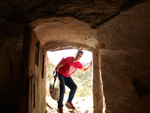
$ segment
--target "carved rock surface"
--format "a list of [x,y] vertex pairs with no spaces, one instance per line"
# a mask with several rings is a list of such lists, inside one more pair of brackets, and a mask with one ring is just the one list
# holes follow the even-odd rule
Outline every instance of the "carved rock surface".
[[9,21],[16,23],[26,24],[27,23],[36,20],[36,19],[46,17],[44,18],[51,17],[56,17],[54,16],[61,17],[70,16],[86,22],[90,24],[91,26],[95,27],[103,23],[104,22],[109,20],[119,13],[120,13],[120,11],[128,8],[129,7],[134,5],[139,2],[143,1],[145,0],[82,0],[84,1],[78,0],[47,0],[37,1],[35,0],[31,1],[23,0],[25,1],[15,0],[3,0],[1,1],[0,2],[0,16],[8,20]]
[[[106,113],[150,113],[149,105],[150,105],[149,83],[150,67],[150,37],[150,22],[149,24],[150,17],[149,12],[150,4],[149,0],[83,0],[85,1],[77,0],[44,0],[40,1],[34,0],[22,0],[24,1],[16,0],[1,0],[0,3],[0,96],[1,94],[0,100],[2,107],[6,112],[17,112],[19,103],[17,102],[23,98],[19,98],[19,93],[23,90],[20,88],[21,74],[21,62],[24,26],[30,23],[34,23],[34,30],[41,43],[45,45],[49,41],[54,41],[58,40],[62,41],[66,40],[73,42],[80,43],[78,46],[82,44],[86,44],[86,46],[100,48],[101,56],[101,69],[104,93],[106,102]],[[48,19],[56,18],[47,25],[46,21],[40,21],[40,19]],[[64,43],[65,47],[69,43]],[[91,39],[87,36],[93,37]],[[146,3],[140,3],[144,1]],[[53,28],[49,28],[53,25]],[[49,39],[45,38],[49,36]]]

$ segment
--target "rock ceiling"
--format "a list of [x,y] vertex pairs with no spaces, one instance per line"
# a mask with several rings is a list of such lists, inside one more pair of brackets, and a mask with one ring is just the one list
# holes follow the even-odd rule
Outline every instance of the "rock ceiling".
[[38,0],[40,1],[34,0],[22,0],[24,1],[16,0],[1,0],[0,3],[0,27],[6,35],[8,34],[11,36],[19,33],[21,29],[20,30],[20,25],[24,25],[28,24],[33,25],[34,29],[35,32],[38,38],[41,42],[44,45],[49,42],[64,41],[71,42],[71,46],[73,42],[76,43],[84,44],[90,47],[96,47],[98,43],[97,36],[97,30],[92,28],[96,28],[103,23],[110,20],[111,19],[122,11],[139,3],[147,1],[148,0],[82,0]]
[[72,17],[85,22],[88,23],[89,23],[90,26],[95,28],[96,27],[105,22],[109,20],[119,13],[120,11],[132,6],[140,2],[146,1],[144,0],[82,0],[38,0],[40,1],[34,0],[22,0],[24,1],[18,0],[1,0],[0,3],[0,16],[8,21],[15,23],[27,24],[28,23],[38,19],[39,18],[61,17]]

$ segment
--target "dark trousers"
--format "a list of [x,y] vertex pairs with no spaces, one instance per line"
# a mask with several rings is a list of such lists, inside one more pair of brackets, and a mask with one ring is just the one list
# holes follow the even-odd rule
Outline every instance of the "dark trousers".
[[69,96],[67,102],[71,102],[75,94],[77,89],[77,85],[76,84],[71,77],[68,77],[68,78],[60,74],[58,74],[60,82],[60,95],[58,103],[57,101],[58,105],[58,109],[59,108],[63,106],[63,102],[65,91],[65,85],[69,87],[70,89]]

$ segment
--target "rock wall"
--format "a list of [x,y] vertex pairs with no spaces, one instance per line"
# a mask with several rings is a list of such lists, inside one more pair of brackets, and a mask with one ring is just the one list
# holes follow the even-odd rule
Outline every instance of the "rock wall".
[[19,34],[22,33],[23,30],[21,25],[10,23],[5,20],[0,19],[0,41],[0,112],[3,113],[17,112],[18,106],[18,100],[20,88],[21,73],[20,69],[21,65],[22,47],[23,41],[22,42],[23,37],[24,36]]
[[[123,12],[108,22],[100,26],[101,22],[96,22],[95,19],[101,19],[96,17],[101,14],[98,13],[90,21],[91,25],[95,26],[100,25],[98,29],[99,43],[101,55],[101,67],[104,91],[105,96],[107,113],[149,113],[150,97],[150,80],[149,76],[150,72],[150,51],[149,53],[150,47],[150,28],[149,30],[150,25],[149,20],[150,16],[149,13],[150,7],[150,3],[146,2],[138,5],[130,9]],[[19,23],[24,22],[19,20],[14,19],[14,21],[10,22],[6,19],[0,17],[0,104],[1,110],[0,112],[4,113],[17,112],[18,108],[19,93],[21,90],[20,84],[21,76],[21,61],[23,38],[23,25],[14,23],[18,21]],[[62,18],[67,12],[67,11],[58,12],[61,14]],[[4,15],[3,17],[9,18],[10,16]],[[36,18],[39,16],[36,12]],[[43,14],[43,10],[41,10],[41,14]],[[71,12],[72,16],[73,16],[74,12]],[[63,7],[59,8],[63,10]],[[79,20],[83,20],[87,18],[81,19]],[[89,23],[89,20],[85,21]],[[31,18],[27,21],[32,20]],[[112,17],[111,15],[107,17]]]
[[150,51],[149,53],[150,47],[150,21],[149,23],[150,15],[150,2],[140,4],[130,9],[123,12],[114,18],[110,21],[98,27],[98,32],[100,45],[102,49],[101,50],[101,57],[102,73],[103,85],[106,103],[106,113],[149,113],[150,111],[149,107],[150,103],[150,76],[149,78],[150,72]]
[[[23,63],[25,59],[22,60],[22,55],[23,55],[22,51],[24,32],[24,26],[19,24],[16,24],[12,23],[0,18],[0,112],[3,113],[11,113],[9,112],[17,113],[21,113],[26,112],[28,103],[28,93],[25,91],[28,91],[28,85],[22,83],[27,83],[26,77],[22,73]],[[36,78],[37,78],[36,82],[37,82],[36,86],[37,90],[36,95],[36,107],[38,112],[40,113],[44,113],[45,111],[45,104],[46,106],[45,99],[46,91],[44,87],[45,87],[46,80],[46,76],[42,78],[41,72],[42,74],[42,70],[40,70]],[[39,63],[41,68],[42,66],[43,58],[43,54],[40,54],[39,59],[40,57]],[[40,52],[41,53],[44,51]]]

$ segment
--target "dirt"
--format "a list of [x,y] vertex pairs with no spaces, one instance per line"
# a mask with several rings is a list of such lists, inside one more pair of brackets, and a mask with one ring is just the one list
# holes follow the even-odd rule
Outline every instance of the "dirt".
[[[73,102],[73,103],[76,108],[76,110],[72,110],[67,108],[65,105],[63,107],[63,112],[66,113],[92,113],[93,104],[92,97],[92,96],[88,97],[74,97]],[[47,113],[57,113],[57,101],[52,99],[50,95],[48,95],[46,96],[47,108],[46,106]],[[64,104],[65,104],[66,101],[68,97],[68,95],[65,95],[64,98]]]

